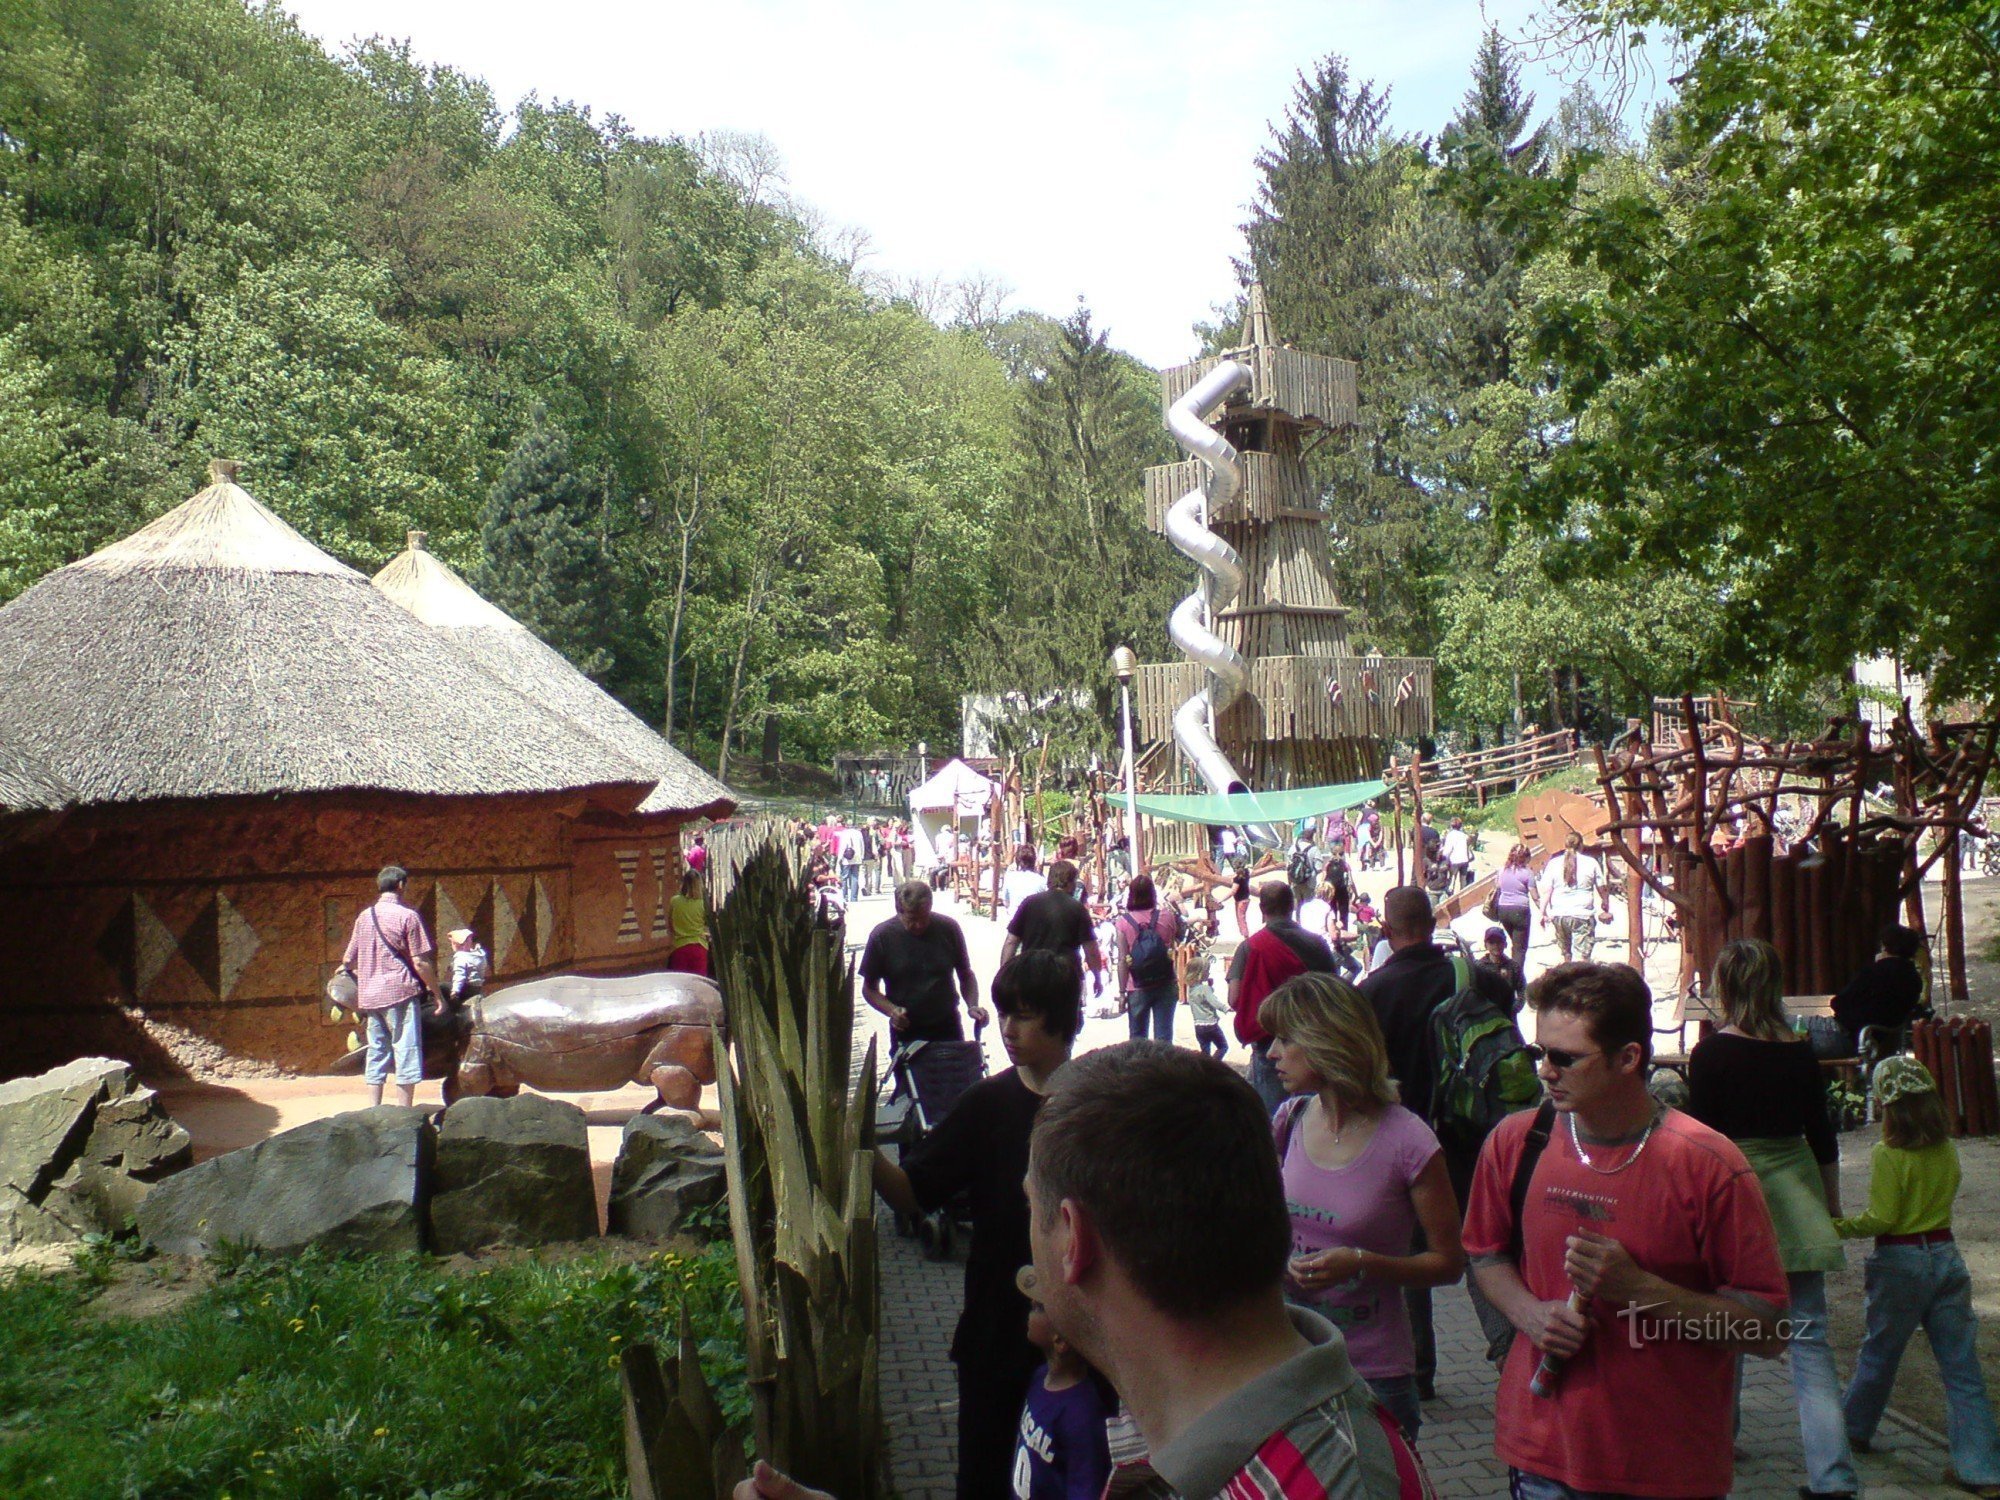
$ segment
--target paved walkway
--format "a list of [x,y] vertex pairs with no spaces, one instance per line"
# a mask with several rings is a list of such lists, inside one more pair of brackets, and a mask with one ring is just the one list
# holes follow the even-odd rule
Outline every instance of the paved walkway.
[[[953,1493],[956,1447],[955,1374],[946,1354],[962,1298],[963,1250],[942,1264],[925,1260],[914,1242],[899,1238],[886,1211],[880,1215],[882,1258],[881,1380],[883,1404],[893,1450],[893,1480],[901,1500],[947,1500]],[[1476,1351],[1480,1344],[1465,1292],[1448,1287],[1434,1298],[1441,1365],[1437,1381],[1440,1400],[1427,1406],[1420,1450],[1441,1496],[1483,1500],[1507,1494],[1505,1470],[1492,1456],[1492,1375]],[[1748,1364],[1735,1495],[1746,1500],[1794,1500],[1804,1477],[1788,1365],[1755,1359]],[[1900,1420],[1892,1411],[1879,1437],[1891,1450],[1859,1459],[1866,1493],[1875,1500],[1911,1500],[1954,1493],[1939,1481],[1948,1459],[1938,1436]],[[944,904],[962,923],[983,986],[997,967],[1001,929]],[[1089,1050],[1124,1038],[1123,1019],[1088,1021],[1078,1050]],[[891,912],[886,898],[859,903],[849,920],[856,941]],[[880,1016],[856,1000],[861,1035],[884,1033]],[[994,1030],[987,1031],[989,1069],[1007,1065]],[[1192,1028],[1182,1007],[1176,1017],[1177,1040],[1193,1045]],[[1929,1359],[1918,1339],[1905,1363]],[[1240,1046],[1231,1061],[1244,1061]]]
[[[881,1355],[883,1401],[893,1450],[893,1478],[900,1500],[947,1500],[954,1493],[956,1408],[953,1368],[945,1355],[960,1304],[962,1256],[941,1264],[925,1260],[913,1242],[897,1238],[886,1214],[881,1219],[883,1317]],[[1440,1358],[1437,1401],[1426,1405],[1420,1451],[1441,1497],[1488,1500],[1507,1494],[1506,1470],[1493,1458],[1492,1376],[1479,1354],[1476,1326],[1464,1291],[1449,1287],[1434,1298]],[[1735,1495],[1743,1500],[1794,1500],[1805,1478],[1787,1366],[1777,1362],[1753,1360],[1746,1381]],[[1892,1413],[1879,1436],[1892,1450],[1859,1458],[1866,1494],[1873,1500],[1912,1500],[1955,1493],[1939,1481],[1948,1459],[1939,1438],[1903,1423]]]

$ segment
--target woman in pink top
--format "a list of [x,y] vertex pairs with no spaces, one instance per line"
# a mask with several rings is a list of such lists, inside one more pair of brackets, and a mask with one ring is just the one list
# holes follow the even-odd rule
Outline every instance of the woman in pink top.
[[1423,1119],[1400,1105],[1380,1028],[1369,1002],[1350,984],[1332,975],[1307,972],[1285,982],[1262,1001],[1257,1020],[1272,1037],[1269,1055],[1289,1096],[1272,1121],[1293,1230],[1292,1294],[1341,1328],[1353,1363],[1414,1444],[1421,1421],[1411,1329],[1402,1290],[1456,1281],[1465,1269],[1459,1210],[1437,1139]]

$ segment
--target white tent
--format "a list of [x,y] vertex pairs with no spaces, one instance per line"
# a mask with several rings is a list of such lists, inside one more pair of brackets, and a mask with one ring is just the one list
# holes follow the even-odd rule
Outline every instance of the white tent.
[[977,820],[987,812],[995,784],[955,757],[909,794],[915,860],[917,869],[927,869],[936,863],[936,837],[946,826],[954,826],[962,839],[968,822],[976,832]]

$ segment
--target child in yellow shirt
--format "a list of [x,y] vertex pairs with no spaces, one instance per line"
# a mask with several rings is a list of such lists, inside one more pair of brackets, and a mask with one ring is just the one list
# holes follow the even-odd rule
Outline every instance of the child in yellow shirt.
[[1960,1183],[1959,1158],[1933,1077],[1914,1057],[1886,1059],[1875,1071],[1872,1091],[1882,1119],[1883,1139],[1873,1147],[1868,1211],[1833,1221],[1842,1238],[1875,1237],[1875,1247],[1866,1264],[1866,1335],[1842,1406],[1851,1445],[1866,1453],[1888,1399],[1905,1346],[1920,1325],[1926,1329],[1946,1392],[1952,1469],[1945,1481],[1974,1494],[2000,1500],[2000,1436],[1980,1365],[1969,1275],[1951,1232],[1952,1205]]

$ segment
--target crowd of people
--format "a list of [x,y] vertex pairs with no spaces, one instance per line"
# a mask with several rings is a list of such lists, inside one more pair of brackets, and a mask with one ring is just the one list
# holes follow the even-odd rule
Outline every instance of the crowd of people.
[[[1415,884],[1388,891],[1378,916],[1385,955],[1362,975],[1301,914],[1289,877],[1256,888],[1260,917],[1227,966],[1186,972],[1200,1048],[1171,1046],[1175,952],[1221,903],[1198,901],[1192,915],[1141,874],[1106,927],[1094,926],[1061,859],[1018,895],[991,999],[1011,1068],[972,1089],[922,1143],[876,1169],[881,1197],[904,1214],[969,1199],[973,1229],[958,1332],[959,1495],[1423,1495],[1423,1405],[1436,1394],[1432,1295],[1463,1279],[1494,1374],[1495,1446],[1516,1497],[1723,1496],[1732,1484],[1732,1434],[1743,1357],[1788,1357],[1796,1391],[1809,1496],[1859,1494],[1853,1456],[1873,1442],[1896,1366],[1915,1328],[1927,1330],[1948,1391],[1952,1484],[2000,1496],[2000,1438],[1978,1364],[1968,1278],[1950,1232],[1958,1169],[1932,1079],[1913,1058],[1890,1059],[1874,1073],[1882,1124],[1865,1215],[1843,1215],[1822,1070],[1783,1010],[1775,953],[1755,940],[1729,944],[1713,978],[1727,1022],[1689,1058],[1685,1109],[1652,1085],[1652,995],[1635,969],[1569,956],[1526,987],[1535,1043],[1523,1040],[1513,922],[1498,922],[1478,962],[1438,941],[1432,894]],[[959,1015],[985,1020],[963,933],[917,878],[896,889],[896,915],[871,933],[860,965],[866,994],[900,1039],[963,1036]],[[1843,1393],[1826,1339],[1825,1277],[1853,1237],[1871,1237],[1866,1343]],[[1602,894],[1574,847],[1535,880],[1503,883],[1501,906],[1546,911],[1562,893]],[[1118,997],[1133,1040],[1072,1059],[1087,988]],[[1481,1096],[1457,1047],[1475,1034],[1506,1053]],[[747,1491],[775,1498],[797,1488],[763,1469]],[[1224,1023],[1249,1050],[1245,1073],[1227,1065]],[[1869,992],[1901,991],[1893,966]],[[1884,965],[1903,939],[1884,934]]]

